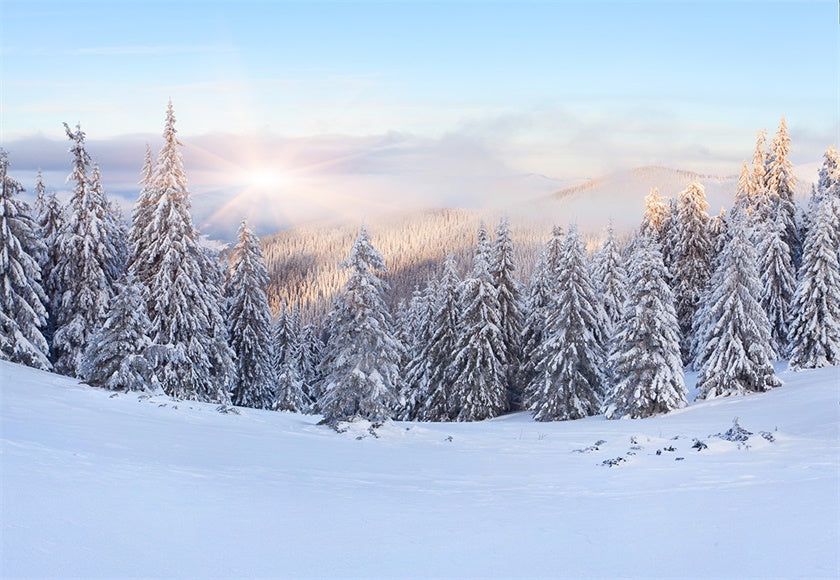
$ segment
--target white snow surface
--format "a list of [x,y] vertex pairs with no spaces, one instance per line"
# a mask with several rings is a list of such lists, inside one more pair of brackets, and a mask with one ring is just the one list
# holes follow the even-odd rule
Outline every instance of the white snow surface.
[[[522,412],[478,423],[446,424],[388,423],[370,433],[368,424],[352,424],[342,435],[317,423],[319,416],[242,409],[241,414],[219,414],[212,405],[101,391],[52,374],[0,361],[1,577],[401,577],[837,577],[840,511],[840,406],[840,367],[780,374],[786,385],[763,394],[705,401],[653,419],[608,421],[600,417],[558,423],[538,423]],[[709,436],[730,429],[734,418],[754,435],[741,444]],[[696,437],[709,446],[701,451],[691,448]],[[613,468],[602,461],[625,458]],[[772,443],[758,432],[772,433]]]

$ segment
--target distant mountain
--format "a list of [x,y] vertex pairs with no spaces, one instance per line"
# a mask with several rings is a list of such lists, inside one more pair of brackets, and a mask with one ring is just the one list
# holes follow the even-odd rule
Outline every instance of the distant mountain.
[[[617,172],[576,185],[558,190],[538,202],[537,207],[554,211],[558,209],[578,222],[581,227],[587,229],[598,228],[609,219],[613,220],[618,230],[629,231],[640,222],[644,208],[644,198],[655,186],[663,197],[675,197],[691,183],[698,182],[703,185],[709,206],[709,213],[716,216],[722,208],[730,208],[737,188],[738,175],[724,176],[705,175],[695,172],[658,166],[647,166]],[[809,193],[810,185],[797,178],[796,194],[800,199]]]
[[[709,213],[715,215],[724,207],[730,207],[737,185],[737,176],[711,176],[682,170],[651,166],[617,172],[545,194],[514,200],[507,208],[491,210],[467,209],[432,209],[378,214],[364,220],[376,245],[382,252],[389,270],[387,279],[391,287],[387,297],[392,307],[402,299],[408,299],[415,287],[423,287],[430,276],[437,276],[439,267],[446,255],[451,253],[456,257],[461,273],[465,274],[470,268],[478,224],[483,220],[492,236],[500,215],[507,215],[511,221],[520,277],[523,283],[530,277],[538,248],[549,238],[552,226],[556,224],[565,228],[571,223],[576,223],[584,235],[590,252],[596,249],[608,221],[612,219],[619,235],[629,236],[641,221],[645,197],[652,187],[658,187],[663,197],[673,197],[695,180],[703,185],[710,204]],[[326,313],[336,292],[346,278],[338,266],[347,256],[360,224],[358,220],[337,219],[317,222],[286,229],[262,239],[271,278],[269,298],[276,313],[284,302],[300,305],[306,319],[319,319]],[[545,184],[557,183],[541,176],[527,178]],[[797,187],[797,194],[806,193],[808,188],[801,180]]]

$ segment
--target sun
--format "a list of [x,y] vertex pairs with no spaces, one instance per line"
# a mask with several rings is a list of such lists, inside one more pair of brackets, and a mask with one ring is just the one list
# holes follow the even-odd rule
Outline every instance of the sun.
[[263,167],[259,168],[252,168],[243,172],[242,179],[248,187],[263,189],[282,187],[287,181],[282,173],[274,168]]

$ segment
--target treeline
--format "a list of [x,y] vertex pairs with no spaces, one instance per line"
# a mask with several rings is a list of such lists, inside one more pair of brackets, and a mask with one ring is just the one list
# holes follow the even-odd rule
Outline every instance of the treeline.
[[[374,420],[474,421],[525,408],[538,420],[566,420],[605,412],[608,418],[649,416],[685,406],[684,366],[696,367],[701,398],[765,391],[780,384],[771,362],[788,357],[792,369],[840,365],[840,157],[829,148],[806,212],[799,214],[794,203],[790,145],[784,120],[769,147],[762,132],[751,164],[745,162],[732,210],[710,218],[702,186],[695,182],[671,201],[649,194],[642,224],[628,244],[617,240],[610,227],[602,246],[592,259],[575,227],[555,228],[544,244],[533,243],[529,281],[523,288],[517,272],[520,260],[508,221],[502,218],[491,236],[482,223],[472,243],[456,237],[454,251],[472,253],[469,269],[459,271],[456,256],[415,258],[414,267],[428,267],[428,282],[395,307],[388,304],[386,262],[363,226],[341,267],[341,284],[322,323],[280,297],[280,315],[273,321],[267,293],[271,278],[259,242],[244,223],[227,265],[201,244],[190,217],[190,200],[170,102],[160,151],[155,161],[147,148],[140,195],[128,229],[102,189],[98,170],[86,152],[82,129],[65,129],[71,142],[73,195],[65,207],[38,182],[35,212],[16,197],[23,189],[8,173],[8,159],[3,153],[0,228],[0,357],[83,379],[90,384],[116,390],[160,390],[175,398],[259,408],[321,413],[328,424],[358,418]],[[282,252],[278,243],[266,245],[267,252]]]

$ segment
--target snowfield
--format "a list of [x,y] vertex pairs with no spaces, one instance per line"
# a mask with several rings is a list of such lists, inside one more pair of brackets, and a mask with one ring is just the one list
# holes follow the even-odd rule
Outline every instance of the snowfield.
[[[780,374],[786,385],[765,394],[700,402],[683,410],[652,419],[607,421],[600,417],[557,423],[536,423],[524,412],[478,423],[446,424],[389,423],[371,432],[368,424],[352,424],[341,434],[316,424],[319,417],[252,410],[222,415],[211,405],[97,390],[59,376],[0,361],[2,577],[112,577],[117,576],[268,577],[773,577],[794,578],[837,577],[840,516],[840,368]],[[734,420],[753,434],[740,443],[711,435],[729,430]]]

